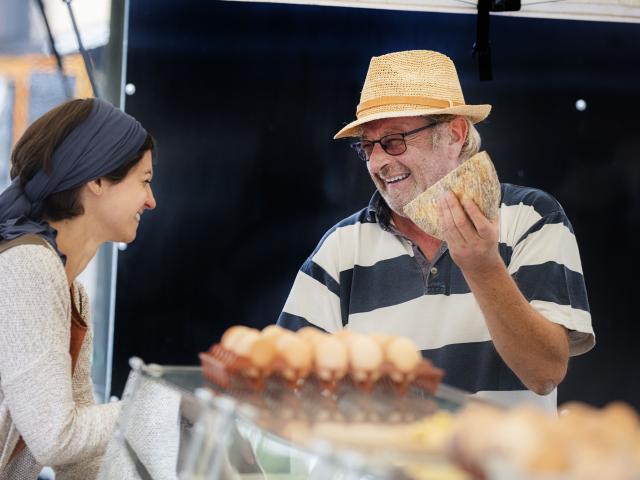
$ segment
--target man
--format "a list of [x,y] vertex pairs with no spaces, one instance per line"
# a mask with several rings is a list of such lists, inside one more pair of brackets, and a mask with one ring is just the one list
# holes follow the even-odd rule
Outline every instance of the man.
[[578,249],[571,225],[558,201],[542,191],[502,183],[500,215],[490,222],[472,201],[461,201],[450,191],[437,204],[444,227],[444,243],[424,232],[402,213],[405,205],[479,150],[480,138],[474,124],[487,118],[491,105],[466,105],[454,65],[448,57],[433,51],[406,51],[372,58],[357,110],[357,119],[338,132],[334,138],[360,137],[353,146],[366,165],[377,190],[367,207],[341,222],[327,232],[299,272],[278,323],[294,330],[310,324],[331,332],[347,327],[356,331],[404,335],[414,340],[427,358],[445,370],[445,383],[509,404],[527,400],[554,411],[556,407],[556,387],[566,374],[569,356],[584,353],[595,343]]

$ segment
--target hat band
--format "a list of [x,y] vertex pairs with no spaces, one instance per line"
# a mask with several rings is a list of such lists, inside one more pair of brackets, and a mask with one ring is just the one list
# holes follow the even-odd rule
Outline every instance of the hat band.
[[408,96],[385,96],[362,102],[357,106],[356,115],[359,118],[361,114],[365,111],[376,107],[389,105],[400,104],[418,105],[439,108],[449,108],[455,106],[466,105],[462,102],[438,99],[428,97]]

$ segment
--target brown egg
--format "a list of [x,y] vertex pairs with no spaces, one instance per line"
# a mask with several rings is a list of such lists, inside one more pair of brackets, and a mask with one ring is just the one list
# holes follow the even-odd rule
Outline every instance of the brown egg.
[[234,351],[234,347],[235,345],[243,335],[243,333],[251,330],[249,327],[238,325],[227,328],[221,339],[221,343],[224,348],[231,351]]
[[284,346],[290,339],[294,338],[298,339],[295,333],[291,331],[286,329],[282,329],[280,333],[272,339],[276,348],[276,351],[279,352],[284,348]]
[[317,375],[322,379],[327,381],[332,379],[339,380],[345,375],[348,367],[348,353],[346,345],[338,339],[328,335],[323,336],[325,337],[319,339],[314,345],[315,366]]
[[360,334],[350,331],[352,330],[346,329],[342,329],[332,334],[334,337],[346,343],[349,343],[354,336],[359,336]]
[[386,348],[388,343],[396,337],[391,335],[376,332],[369,335],[380,347],[384,352]]
[[304,327],[296,332],[297,336],[302,339],[310,343],[310,344],[314,344],[321,339],[328,335],[317,328],[309,326],[306,327]]
[[312,347],[305,341],[292,334],[293,335],[284,335],[279,338],[276,347],[278,355],[284,360],[288,367],[283,372],[286,378],[293,379],[296,375],[304,376],[308,375],[312,365],[313,357]]
[[235,340],[232,345],[232,348],[235,353],[240,356],[248,357],[252,346],[255,341],[260,337],[260,333],[256,330],[248,329],[238,334]]
[[268,339],[259,337],[255,339],[250,347],[249,353],[249,357],[252,363],[256,366],[263,369],[269,367],[272,363],[276,354],[276,349],[274,343]]
[[366,336],[359,335],[355,335],[349,343],[348,348],[350,365],[355,379],[361,381],[370,378],[374,380],[380,377],[380,369],[383,359],[383,354],[381,349],[377,343],[372,339]]
[[269,325],[262,329],[261,336],[266,339],[271,340],[275,342],[277,338],[278,338],[284,333],[289,331],[277,325],[273,324]]
[[406,373],[412,372],[420,362],[421,356],[415,343],[409,339],[404,337],[396,337],[388,342],[385,351],[385,357],[393,366],[401,372]]

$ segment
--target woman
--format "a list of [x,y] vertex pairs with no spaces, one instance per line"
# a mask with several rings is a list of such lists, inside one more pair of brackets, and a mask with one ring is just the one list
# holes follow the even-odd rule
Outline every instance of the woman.
[[95,98],[69,101],[43,115],[30,126],[13,149],[11,171],[12,183],[0,196],[0,479],[36,479],[43,465],[53,466],[59,479],[90,479],[95,477],[119,411],[119,404],[94,405],[90,375],[92,340],[87,295],[76,279],[104,241],[131,242],[135,238],[141,215],[156,205],[151,188],[153,139],[136,120],[105,102]]

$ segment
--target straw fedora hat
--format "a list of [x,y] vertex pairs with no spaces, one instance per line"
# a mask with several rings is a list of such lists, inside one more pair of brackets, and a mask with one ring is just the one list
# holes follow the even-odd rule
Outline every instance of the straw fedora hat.
[[464,116],[474,123],[484,120],[489,114],[492,105],[466,105],[455,66],[450,58],[438,52],[426,50],[413,50],[392,53],[372,58],[369,67],[356,113],[356,120],[348,124],[335,135],[334,139],[360,136],[361,126],[365,123],[384,118],[418,116],[436,114],[451,114]]

